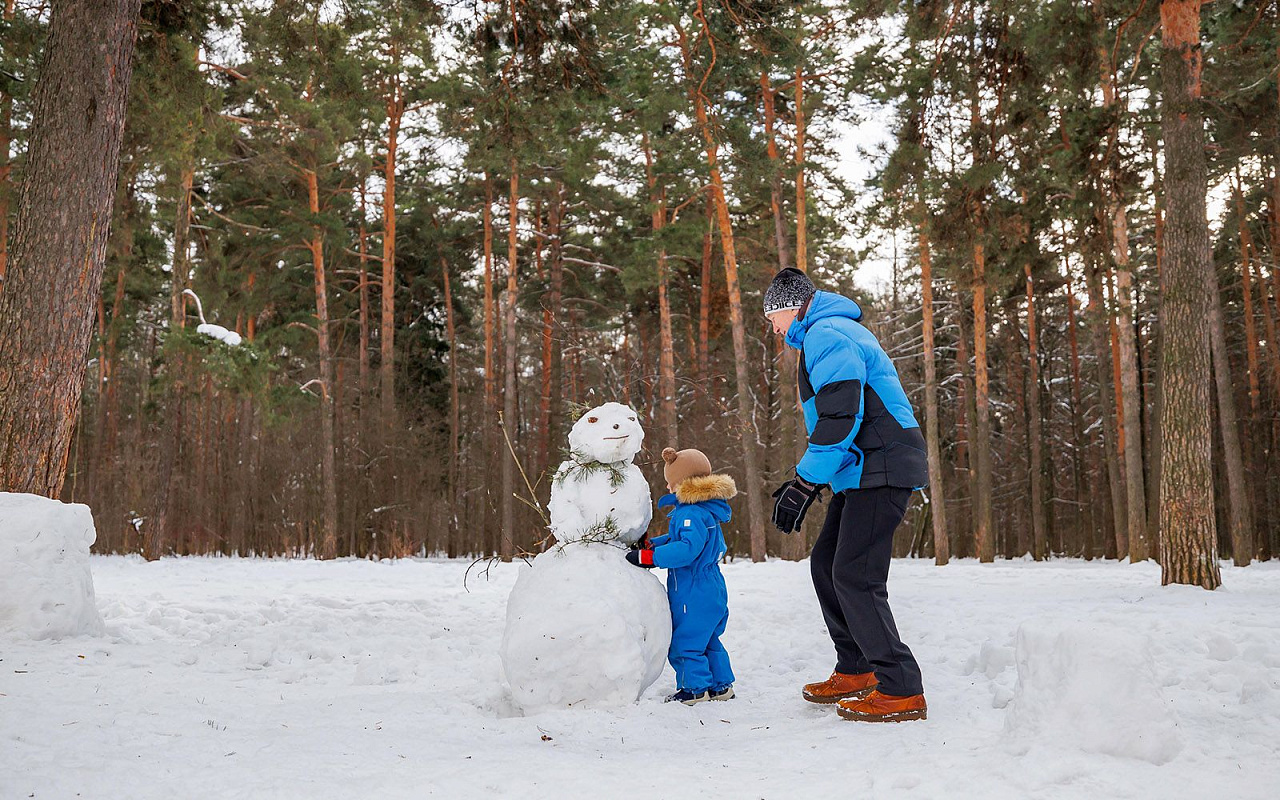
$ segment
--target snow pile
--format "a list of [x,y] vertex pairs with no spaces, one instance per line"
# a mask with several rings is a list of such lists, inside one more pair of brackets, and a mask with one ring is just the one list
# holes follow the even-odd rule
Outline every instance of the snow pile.
[[82,504],[66,504],[37,495],[0,492],[0,634],[15,633],[36,638],[57,638],[84,634],[97,635],[103,633],[103,623],[97,607],[89,562],[90,547],[97,537],[90,509]]
[[1177,719],[1156,678],[1148,639],[1138,632],[1079,625],[1022,624],[1017,631],[1015,652],[1017,679],[1005,726],[1006,738],[1020,751],[1026,753],[1034,743],[1044,744],[1057,751],[1066,748],[1135,759],[1162,766],[1175,758],[1184,747]]
[[227,345],[233,347],[239,346],[242,342],[242,337],[236,331],[231,331],[220,325],[209,323],[200,323],[196,329],[197,333],[207,336],[222,342]]
[[515,702],[527,712],[580,706],[619,705],[635,702],[662,673],[671,636],[670,614],[664,589],[652,574],[626,563],[622,549],[604,544],[573,543],[539,554],[531,567],[522,570],[508,599],[507,621],[501,649],[503,669]]
[[651,497],[647,481],[633,461],[644,441],[644,432],[631,408],[618,403],[606,403],[583,414],[574,425],[569,435],[569,459],[563,462],[555,473],[549,506],[552,530],[558,542],[619,540],[629,545],[645,533],[652,516]]

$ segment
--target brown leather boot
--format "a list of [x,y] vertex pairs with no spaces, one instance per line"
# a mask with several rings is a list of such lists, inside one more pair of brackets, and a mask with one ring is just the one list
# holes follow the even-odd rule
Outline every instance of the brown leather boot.
[[803,688],[804,699],[817,704],[831,704],[848,699],[858,699],[864,697],[872,691],[877,684],[874,673],[848,674],[833,672],[831,676],[823,682],[807,684]]
[[839,702],[837,712],[843,719],[850,720],[872,722],[897,722],[911,720],[923,720],[927,718],[927,706],[923,694],[907,696],[895,696],[883,694],[876,690],[861,699],[852,699]]

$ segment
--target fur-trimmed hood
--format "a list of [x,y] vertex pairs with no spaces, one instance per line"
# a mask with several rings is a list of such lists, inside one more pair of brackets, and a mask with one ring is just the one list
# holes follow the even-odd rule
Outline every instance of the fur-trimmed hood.
[[722,474],[712,474],[687,478],[675,487],[674,494],[677,501],[682,504],[691,504],[705,502],[711,500],[728,500],[737,495],[736,485],[732,477]]

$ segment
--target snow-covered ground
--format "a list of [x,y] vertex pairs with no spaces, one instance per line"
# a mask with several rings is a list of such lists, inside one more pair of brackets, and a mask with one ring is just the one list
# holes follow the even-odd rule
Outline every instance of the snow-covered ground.
[[1268,564],[1225,570],[1223,591],[1159,587],[1156,567],[1076,562],[932,565],[921,562],[895,562],[891,589],[900,629],[924,666],[929,720],[880,726],[841,721],[831,710],[802,702],[798,687],[828,674],[832,658],[804,563],[727,564],[731,617],[725,642],[734,659],[739,699],[689,708],[661,703],[670,671],[634,707],[516,715],[500,684],[499,650],[506,598],[518,567],[500,566],[463,586],[464,562],[320,562],[94,557],[91,564],[106,635],[50,641],[0,636],[0,798],[136,798],[705,797],[1258,798],[1276,797],[1280,781],[1280,567]]

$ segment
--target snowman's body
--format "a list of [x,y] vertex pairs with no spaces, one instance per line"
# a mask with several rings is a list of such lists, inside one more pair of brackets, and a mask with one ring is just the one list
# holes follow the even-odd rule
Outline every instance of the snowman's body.
[[506,629],[501,652],[504,671],[514,700],[524,711],[633,702],[661,675],[671,635],[671,620],[665,589],[653,574],[627,564],[622,546],[638,540],[648,528],[652,513],[649,485],[632,461],[645,437],[633,410],[618,403],[608,403],[583,414],[569,435],[570,456],[555,473],[550,504],[551,526],[558,543],[521,572],[508,600]]

